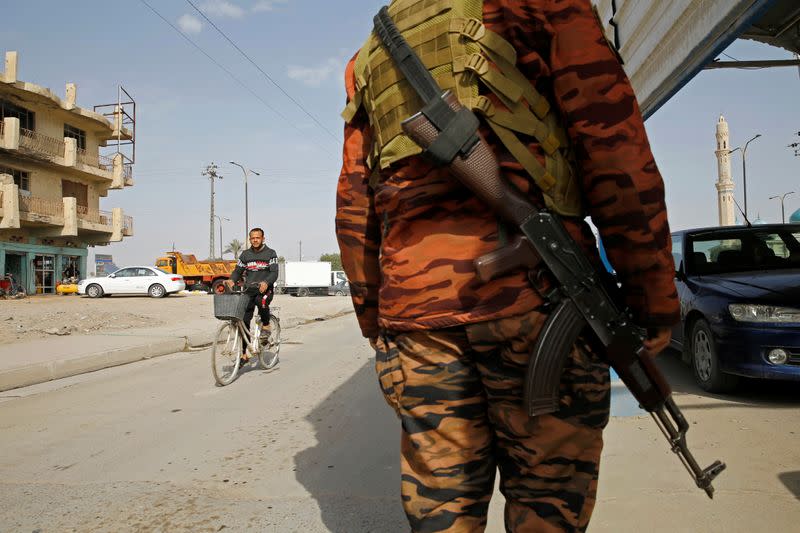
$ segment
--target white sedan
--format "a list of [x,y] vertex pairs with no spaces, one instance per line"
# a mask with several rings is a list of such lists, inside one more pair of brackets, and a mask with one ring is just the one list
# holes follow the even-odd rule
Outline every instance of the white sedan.
[[96,298],[113,294],[147,294],[152,297],[157,298],[164,297],[170,294],[184,290],[186,286],[182,276],[165,272],[155,267],[143,266],[134,266],[120,269],[106,277],[88,278],[80,281],[78,285],[78,294]]

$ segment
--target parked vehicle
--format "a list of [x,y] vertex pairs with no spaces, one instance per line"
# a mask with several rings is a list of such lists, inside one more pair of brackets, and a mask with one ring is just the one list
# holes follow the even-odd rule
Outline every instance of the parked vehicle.
[[78,285],[78,294],[95,298],[117,294],[146,294],[155,298],[164,297],[185,289],[186,285],[182,276],[170,273],[154,267],[144,266],[133,266],[120,269],[106,277],[97,277],[81,280]]
[[155,266],[170,273],[182,276],[189,290],[200,290],[217,293],[225,293],[224,281],[228,279],[236,266],[236,261],[213,260],[203,261],[198,261],[194,255],[188,254],[184,255],[180,252],[172,251],[166,252],[166,256],[160,257],[155,261]]
[[334,285],[329,288],[328,294],[334,296],[347,296],[351,295],[349,281],[343,280]]
[[338,270],[332,270],[331,275],[330,286],[334,286],[338,284],[343,281],[348,281],[344,271]]
[[26,293],[23,287],[19,284],[11,273],[6,273],[0,280],[0,298],[9,299],[20,299],[25,297]]
[[673,254],[676,266],[676,279],[681,305],[682,322],[673,331],[673,345],[683,350],[684,360],[692,366],[696,381],[704,389],[711,392],[729,391],[735,387],[739,376],[757,378],[800,381],[800,224],[755,225],[754,226],[695,229],[673,233]]
[[330,287],[332,278],[331,263],[315,261],[291,262],[279,262],[279,275],[276,285],[276,294],[284,293],[302,297],[312,294],[327,295]]

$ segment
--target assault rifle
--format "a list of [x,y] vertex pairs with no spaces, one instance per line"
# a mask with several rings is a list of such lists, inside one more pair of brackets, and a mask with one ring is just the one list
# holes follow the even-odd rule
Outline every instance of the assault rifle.
[[532,270],[543,262],[554,282],[546,298],[555,305],[535,346],[527,372],[524,401],[531,417],[558,410],[558,389],[565,362],[573,345],[581,333],[589,330],[606,349],[605,357],[643,408],[649,412],[698,486],[713,498],[712,480],[726,468],[719,460],[704,469],[699,466],[687,446],[686,437],[689,425],[672,398],[669,385],[652,358],[643,355],[646,331],[632,323],[629,313],[618,307],[619,296],[616,284],[606,283],[555,214],[535,207],[520,191],[501,176],[499,164],[494,154],[478,132],[479,121],[472,111],[463,107],[450,91],[443,92],[419,58],[400,33],[384,6],[374,19],[376,32],[400,70],[425,104],[421,111],[403,122],[403,131],[423,149],[426,156],[441,166],[449,166],[452,175],[488,205],[501,219],[519,229],[521,236],[510,246],[478,259],[475,266],[486,280],[516,266]]

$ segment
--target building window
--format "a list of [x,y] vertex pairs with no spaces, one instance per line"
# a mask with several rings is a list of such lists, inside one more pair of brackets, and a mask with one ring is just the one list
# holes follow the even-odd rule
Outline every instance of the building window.
[[19,188],[21,190],[26,191],[30,191],[30,173],[16,169],[5,167],[0,166],[0,174],[8,174],[13,176],[14,182]]
[[679,271],[683,265],[682,263],[683,261],[683,242],[682,244],[683,239],[682,235],[678,234],[676,235],[672,235],[672,254],[674,262],[675,270]]
[[88,188],[86,184],[65,180],[62,179],[62,197],[74,197],[78,206],[86,208],[88,207]]
[[69,278],[80,278],[81,275],[80,270],[80,256],[68,256],[64,255],[66,256],[62,256],[62,265],[63,269],[62,274],[62,279],[69,280]]
[[72,138],[76,139],[77,143],[77,148],[84,150],[86,149],[86,131],[79,129],[65,123],[64,128],[64,137],[68,138]]
[[14,117],[19,119],[21,128],[33,131],[35,130],[35,113],[24,108],[18,106],[6,100],[0,99],[0,120],[1,120],[7,117]]

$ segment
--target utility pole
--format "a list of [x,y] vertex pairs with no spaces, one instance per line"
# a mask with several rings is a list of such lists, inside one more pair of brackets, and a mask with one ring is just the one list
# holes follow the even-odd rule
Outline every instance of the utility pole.
[[770,200],[775,199],[780,199],[781,205],[782,223],[785,223],[785,218],[784,203],[786,196],[796,193],[793,191],[789,191],[791,192],[784,193],[783,195],[779,195],[773,196],[769,198]]
[[302,241],[299,241],[299,261],[302,261]]
[[207,166],[205,171],[202,172],[202,175],[210,179],[211,186],[210,205],[210,236],[209,259],[213,259],[215,256],[215,187],[214,179],[223,179],[223,176],[217,174],[218,166],[213,162]]
[[[793,149],[794,151],[794,156],[796,157],[800,157],[800,142],[795,142],[790,144],[786,147]],[[800,132],[797,132],[796,136],[800,137]]]
[[249,243],[249,233],[250,229],[249,222],[249,211],[248,188],[248,184],[247,180],[249,172],[258,176],[261,174],[234,161],[230,161],[230,163],[241,168],[243,173],[244,178],[245,196],[245,224],[246,228],[245,235],[245,243]]
[[761,137],[761,134],[757,134],[746,142],[743,147],[741,151],[742,155],[743,175],[743,182],[744,204],[744,215],[746,219],[748,212],[747,199],[747,193],[746,170],[746,151],[749,144],[753,141]]
[[219,222],[219,232],[220,236],[219,239],[219,243],[220,253],[219,258],[222,259],[224,254],[223,251],[223,227],[222,220],[230,222],[230,219],[226,217],[220,217],[219,215],[215,215],[215,217]]

